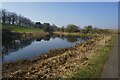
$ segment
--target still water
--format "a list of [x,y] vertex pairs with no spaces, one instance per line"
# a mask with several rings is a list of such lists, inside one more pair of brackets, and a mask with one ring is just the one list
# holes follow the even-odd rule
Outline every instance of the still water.
[[63,37],[59,36],[55,36],[51,35],[52,36],[47,36],[43,38],[30,38],[30,37],[25,39],[13,40],[9,41],[9,39],[5,41],[3,41],[2,50],[3,59],[2,57],[3,62],[14,61],[18,60],[19,59],[29,59],[38,55],[43,54],[46,52],[47,52],[52,49],[63,48],[74,46],[76,43],[80,43],[85,41],[87,39],[73,36],[66,36],[68,37],[62,36]]

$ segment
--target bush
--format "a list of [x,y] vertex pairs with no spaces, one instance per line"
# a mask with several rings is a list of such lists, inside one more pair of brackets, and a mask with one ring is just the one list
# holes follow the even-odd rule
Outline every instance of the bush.
[[69,32],[79,32],[79,27],[73,24],[68,24],[70,25],[67,25],[66,31]]

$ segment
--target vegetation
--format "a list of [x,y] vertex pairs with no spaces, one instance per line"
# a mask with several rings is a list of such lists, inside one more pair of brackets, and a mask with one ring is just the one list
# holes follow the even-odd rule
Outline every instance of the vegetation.
[[[3,23],[3,28],[5,25],[6,28],[10,26],[9,25],[11,26],[13,26],[12,29],[13,31],[22,32],[33,32],[38,31],[36,32],[41,32],[41,29],[46,32],[50,32],[50,33],[56,29],[56,26],[54,25],[50,25],[50,23],[45,23],[41,24],[40,22],[35,22],[31,20],[30,19],[17,14],[12,12],[8,12],[7,10],[3,9],[2,10],[2,20],[0,22]],[[8,25],[6,24],[10,24]]]
[[50,32],[50,34],[53,30],[52,26],[48,23],[45,23],[41,26],[43,26],[43,31],[48,32]]
[[34,26],[34,22],[27,18],[20,15],[15,14],[17,13],[11,12],[6,11],[8,10],[2,9],[2,21],[1,22],[3,23],[16,25],[25,26]]
[[59,32],[53,32],[54,34],[66,36],[72,36],[85,37],[91,37],[93,35],[89,34],[85,34],[81,33],[81,34],[78,32],[68,33],[70,32],[61,32],[57,31]]
[[42,24],[40,22],[36,22],[35,25],[36,28],[41,28],[42,30]]
[[6,24],[2,24],[2,29],[5,30],[3,29],[8,29],[9,31],[16,32],[21,32],[19,33],[27,32],[25,33],[30,32],[30,33],[37,32],[43,32],[43,30],[38,28],[28,27],[24,27],[16,25]]
[[113,30],[105,29],[101,29],[96,27],[92,28],[94,27],[90,25],[83,27],[85,28],[80,28],[77,26],[73,24],[68,24],[70,25],[67,25],[66,29],[64,26],[60,28],[56,27],[58,28],[54,31],[58,32],[56,33],[65,34],[63,33],[67,34],[65,33],[69,34],[74,33],[72,34],[76,33],[82,35],[86,35],[99,34],[106,34],[104,33],[109,34],[111,32],[113,32]]
[[73,24],[69,24],[66,29],[67,32],[78,32],[79,31],[79,27]]
[[[93,26],[89,25],[84,27],[83,29],[78,26],[74,24],[69,24],[65,27],[66,26],[62,26],[61,28],[58,27],[54,24],[50,25],[50,23],[46,23],[36,22],[33,21],[28,18],[24,17],[13,12],[10,12],[4,9],[2,9],[2,20],[0,22],[3,23],[3,28],[5,24],[6,28],[7,26],[9,27],[10,24],[11,27],[12,25],[17,28],[12,29],[14,30],[12,31],[25,32],[31,32],[33,29],[33,33],[35,31],[39,32],[40,29],[40,33],[42,29],[45,33],[46,32],[52,33],[53,31],[68,32],[72,33],[74,32],[78,32],[83,34],[87,34],[92,33],[92,34],[96,33],[100,33],[107,32],[107,30],[105,30],[97,28],[93,28]],[[22,26],[25,28],[20,27]],[[9,24],[8,26],[7,24],[8,24]]]
[[86,26],[84,27],[85,31],[85,33],[91,33],[92,29],[93,29],[91,25]]
[[83,66],[78,69],[80,70],[78,70],[70,76],[72,77],[83,78],[100,78],[104,64],[106,60],[108,55],[112,48],[114,43],[115,43],[116,37],[115,39],[115,35],[111,37],[113,38],[109,41],[107,46],[105,48],[103,44],[103,46],[100,46],[100,48],[96,50],[96,54],[92,56],[91,57],[88,62],[88,64],[87,62],[88,66]]
[[[102,45],[97,44],[100,42],[104,43],[104,38],[103,34],[112,32],[110,30],[106,29],[93,28],[93,26],[91,25],[86,26],[83,28],[78,28],[80,27],[74,24],[69,24],[66,26],[58,27],[54,24],[37,22],[33,22],[33,21],[27,18],[12,12],[9,12],[4,9],[2,11],[2,20],[1,20],[3,32],[3,37],[5,37],[6,41],[12,34],[12,37],[18,36],[18,34],[13,32],[26,33],[30,33],[43,32],[48,33],[46,32],[53,33],[60,35],[64,35],[68,36],[70,35],[84,37],[90,37],[94,38],[82,44],[75,45],[74,47],[63,49],[53,50],[53,54],[51,51],[52,54],[44,54],[32,60],[28,61],[26,60],[20,61],[19,66],[15,66],[17,62],[5,64],[4,70],[7,72],[2,76],[7,77],[5,76],[10,77],[9,75],[13,76],[11,77],[16,77],[20,76],[25,77],[32,77],[32,78],[36,77],[38,78],[42,76],[43,77],[59,77],[63,77],[64,74],[73,71],[80,65],[86,61],[88,61],[87,63],[87,67],[86,65],[82,65],[76,72],[71,74],[70,77],[90,78],[99,77],[100,77],[101,71],[108,54],[111,49],[113,44],[115,40],[115,36],[110,37],[113,39],[109,40],[108,41],[108,45],[105,47],[102,43]],[[96,50],[93,48],[97,48],[97,50],[93,53],[89,53],[92,54],[96,53],[95,54],[88,58],[85,54],[90,52],[91,51]],[[76,38],[74,39],[68,39],[70,38],[66,39],[70,42],[73,42],[77,40]],[[15,70],[11,68],[11,64],[13,65],[12,67],[16,69]],[[24,70],[23,66],[26,65],[24,66],[27,66]],[[49,40],[49,38],[46,38],[46,40]],[[7,70],[8,68],[13,70]],[[107,34],[110,35],[107,37],[111,36],[111,34]],[[23,65],[22,64],[23,62],[25,64]],[[51,71],[53,71],[52,75],[51,72]],[[95,37],[96,35],[97,33],[97,37]],[[26,64],[30,64],[30,66],[28,65]],[[39,33],[37,36],[40,35]],[[35,64],[35,65],[32,64],[36,63]],[[10,73],[13,72],[13,74]],[[54,55],[55,57],[52,56]],[[81,64],[80,62],[81,60]]]
[[[100,74],[102,70],[103,64],[105,60],[106,56],[107,57],[110,46],[111,45],[110,43],[111,41],[112,43],[111,38],[114,38],[110,36],[112,35],[108,35],[107,38],[108,46],[106,47],[105,48],[103,44],[104,40],[104,39],[103,35],[93,35],[95,36],[91,39],[81,44],[77,44],[74,46],[70,48],[59,49],[50,51],[47,53],[39,56],[30,60],[23,60],[12,63],[10,63],[4,64],[3,75],[3,77],[7,78],[11,77],[12,78],[48,78],[55,78],[76,77],[85,78],[96,77],[100,76]],[[76,73],[73,72],[77,71],[76,72]],[[97,44],[100,43],[102,44]],[[71,76],[66,76],[69,75]],[[16,65],[17,64],[19,65]]]

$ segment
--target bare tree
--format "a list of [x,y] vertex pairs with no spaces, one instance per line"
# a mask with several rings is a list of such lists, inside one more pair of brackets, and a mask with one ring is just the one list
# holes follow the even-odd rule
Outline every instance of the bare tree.
[[2,23],[2,9],[0,9],[0,23]]
[[12,12],[11,14],[12,24],[15,24],[17,20],[17,14],[16,14]]
[[6,21],[6,10],[4,8],[2,11],[2,22],[5,23]]
[[34,28],[35,23],[28,18],[27,18],[23,16],[15,14],[17,13],[11,12],[6,11],[8,10],[2,9],[2,14],[1,12],[2,17],[1,22],[4,23],[17,25],[26,26],[33,26]]
[[11,13],[9,12],[7,12],[6,20],[8,24],[11,24]]

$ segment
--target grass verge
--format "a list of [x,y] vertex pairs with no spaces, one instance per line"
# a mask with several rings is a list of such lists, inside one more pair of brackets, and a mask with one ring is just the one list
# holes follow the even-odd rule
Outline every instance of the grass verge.
[[111,50],[112,49],[116,39],[115,35],[114,37],[113,35],[110,41],[109,41],[107,46],[106,47],[102,46],[101,45],[99,49],[97,49],[97,50],[95,54],[96,55],[94,55],[89,59],[88,64],[87,66],[82,66],[75,72],[69,76],[68,77],[72,78],[76,77],[74,78],[100,78],[103,68],[103,67],[108,56]]

